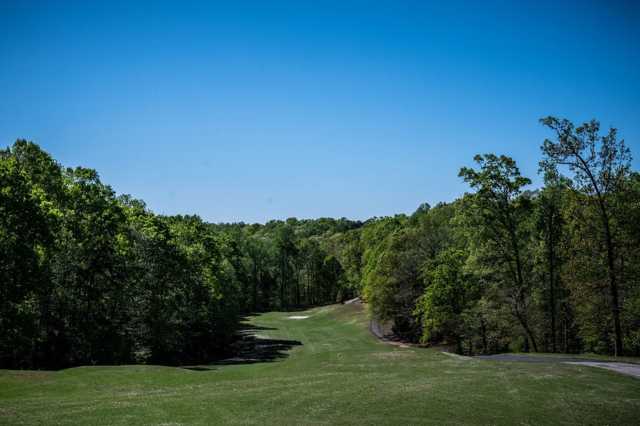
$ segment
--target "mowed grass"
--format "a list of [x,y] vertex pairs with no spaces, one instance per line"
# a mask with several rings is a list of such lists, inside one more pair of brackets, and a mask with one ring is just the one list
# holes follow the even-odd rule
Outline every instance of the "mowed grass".
[[[295,313],[269,313],[253,317],[251,323],[264,328],[256,332],[264,338],[294,340],[302,343],[288,351],[288,356],[275,361],[243,365],[204,365],[200,370],[155,366],[80,367],[54,372],[0,370],[0,424],[79,424],[83,425],[180,424],[452,424],[612,424],[631,425],[640,423],[640,380],[601,369],[561,364],[531,364],[473,360],[444,355],[434,350],[391,346],[376,340],[368,332],[366,315],[358,305],[322,307]],[[310,315],[305,319],[287,319],[291,315]]]

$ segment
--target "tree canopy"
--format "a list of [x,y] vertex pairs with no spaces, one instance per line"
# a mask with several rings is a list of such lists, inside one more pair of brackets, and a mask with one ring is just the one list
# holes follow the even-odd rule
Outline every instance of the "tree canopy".
[[20,140],[0,152],[0,368],[57,368],[75,365],[144,362],[175,364],[196,362],[229,355],[242,317],[250,312],[334,303],[358,296],[364,299],[374,320],[388,322],[398,336],[417,343],[451,345],[464,354],[520,350],[640,354],[640,175],[631,169],[630,152],[613,128],[603,135],[595,119],[577,127],[567,120],[548,117],[541,120],[554,137],[543,142],[540,170],[544,177],[543,187],[531,189],[531,180],[521,174],[514,160],[506,155],[477,155],[475,168],[463,167],[459,174],[472,190],[451,203],[421,204],[413,214],[371,218],[364,222],[330,218],[273,220],[264,224],[209,224],[197,216],[165,216],[152,213],[141,200],[115,193],[92,168],[64,168],[34,143]]

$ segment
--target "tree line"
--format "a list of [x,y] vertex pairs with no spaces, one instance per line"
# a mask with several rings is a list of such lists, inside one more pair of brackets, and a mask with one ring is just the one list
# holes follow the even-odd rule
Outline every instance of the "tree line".
[[472,354],[508,351],[591,352],[610,354],[640,354],[640,175],[631,169],[631,155],[623,140],[619,140],[615,128],[603,133],[595,120],[576,126],[567,120],[547,117],[540,122],[549,129],[551,137],[543,142],[540,169],[545,184],[539,189],[530,189],[531,179],[522,176],[513,158],[491,154],[475,156],[476,167],[461,168],[459,175],[470,187],[471,191],[452,203],[421,207],[412,215],[381,219],[362,230],[363,258],[362,291],[374,316],[392,323],[396,333],[414,342],[451,345],[461,353]]
[[126,195],[117,196],[92,169],[63,167],[35,144],[20,139],[0,154],[0,368],[60,368],[74,365],[143,362],[167,364],[196,363],[227,355],[242,317],[251,312],[319,305],[362,296],[374,318],[391,323],[396,334],[415,343],[452,345],[461,353],[473,354],[517,350],[640,354],[640,175],[631,169],[629,151],[614,129],[602,134],[597,120],[576,127],[566,120],[549,117],[542,120],[552,136],[543,143],[540,170],[545,185],[533,190],[512,158],[491,154],[475,156],[476,168],[461,168],[460,175],[472,190],[454,202],[420,206],[413,214],[356,221],[333,219],[271,221],[264,224],[210,224],[195,216],[165,216],[153,214],[141,201]]
[[355,290],[347,286],[341,263],[324,246],[328,236],[360,226],[359,222],[332,219],[272,221],[264,225],[208,224],[196,216],[163,216],[152,213],[143,202],[126,195],[118,196],[100,180],[96,171],[84,168],[64,168],[34,143],[20,140],[0,153],[0,368],[58,368],[76,365],[143,362],[173,364],[201,362],[227,355],[241,317],[249,312],[330,303],[351,295]]

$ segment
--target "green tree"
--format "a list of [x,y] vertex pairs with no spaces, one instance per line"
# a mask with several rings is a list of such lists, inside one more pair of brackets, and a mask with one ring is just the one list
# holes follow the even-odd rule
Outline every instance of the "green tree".
[[501,268],[501,272],[505,277],[507,297],[511,304],[513,313],[525,332],[535,351],[538,351],[537,340],[529,320],[530,295],[532,285],[530,256],[526,253],[529,241],[531,204],[529,198],[523,195],[522,188],[531,183],[528,178],[521,176],[514,160],[508,156],[484,155],[475,155],[474,160],[479,164],[479,169],[461,168],[459,175],[477,191],[469,200],[469,223],[475,232],[475,237],[480,241],[483,248]]
[[557,323],[558,299],[560,283],[561,256],[564,221],[562,213],[562,207],[566,184],[554,172],[548,171],[545,174],[545,186],[540,192],[536,200],[536,223],[538,234],[542,247],[543,280],[547,281],[547,302],[550,321],[549,337],[552,352],[557,352]]
[[556,170],[558,166],[565,166],[569,169],[576,190],[580,191],[597,205],[602,226],[604,243],[606,251],[610,301],[615,338],[614,351],[616,355],[623,353],[623,339],[620,318],[619,284],[617,271],[616,236],[612,225],[611,198],[621,191],[630,171],[630,152],[622,140],[618,140],[616,129],[611,128],[606,135],[600,135],[600,124],[595,119],[576,128],[569,120],[552,117],[541,118],[541,123],[552,130],[556,135],[555,141],[546,139],[541,149],[545,157],[541,164],[544,169]]
[[45,249],[52,243],[48,225],[46,210],[40,193],[29,181],[18,156],[11,150],[2,150],[0,156],[0,367],[32,367],[37,343],[39,338],[39,300],[44,296],[45,272],[43,263]]
[[127,336],[119,325],[127,320],[121,316],[126,312],[122,305],[126,303],[128,291],[121,258],[118,251],[119,243],[126,231],[125,216],[111,188],[101,183],[96,171],[79,167],[65,171],[65,184],[66,196],[60,230],[56,236],[57,242],[52,261],[52,279],[56,289],[55,301],[58,330],[58,347],[68,346],[68,351],[57,354],[63,358],[58,361],[63,364],[121,362],[129,359]]
[[275,238],[279,261],[279,279],[280,301],[280,307],[284,308],[289,305],[289,297],[288,292],[290,291],[289,287],[294,277],[293,263],[298,252],[295,242],[295,236],[291,224],[296,222],[289,220],[287,224],[281,227],[278,231]]
[[462,353],[462,339],[469,325],[465,320],[464,312],[472,307],[479,294],[474,285],[474,281],[465,267],[466,260],[468,256],[464,251],[452,248],[440,252],[437,257],[427,263],[423,269],[423,278],[425,282],[425,290],[418,302],[414,313],[422,320],[422,342],[430,342],[451,341],[456,344],[458,351]]

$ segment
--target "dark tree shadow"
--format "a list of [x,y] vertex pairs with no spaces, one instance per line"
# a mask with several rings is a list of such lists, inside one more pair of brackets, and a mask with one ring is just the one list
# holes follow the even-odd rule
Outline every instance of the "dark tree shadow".
[[182,368],[194,371],[208,371],[215,370],[217,366],[249,364],[271,362],[289,357],[288,353],[293,347],[302,345],[302,342],[296,340],[276,339],[255,336],[257,332],[278,330],[276,328],[260,326],[249,323],[245,320],[240,325],[237,334],[237,339],[231,346],[232,357],[211,361],[207,365],[189,366],[183,366]]

